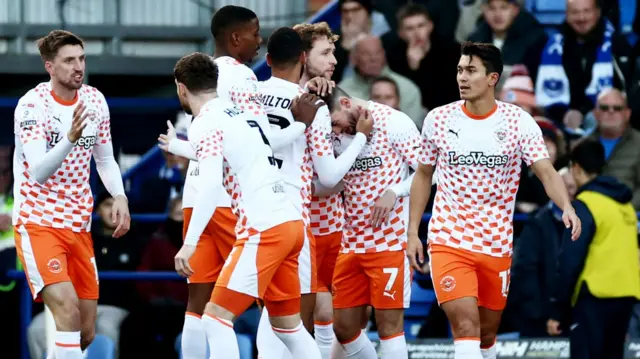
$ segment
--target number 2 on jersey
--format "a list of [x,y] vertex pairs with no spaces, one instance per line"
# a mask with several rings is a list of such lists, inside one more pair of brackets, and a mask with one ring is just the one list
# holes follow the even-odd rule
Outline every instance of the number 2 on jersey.
[[269,146],[269,150],[271,151],[271,156],[268,156],[269,163],[273,166],[280,168],[282,164],[278,165],[278,161],[273,155],[270,144],[268,140],[260,126],[257,122],[252,120],[248,120],[247,123],[248,123],[250,127],[257,128],[265,145]]

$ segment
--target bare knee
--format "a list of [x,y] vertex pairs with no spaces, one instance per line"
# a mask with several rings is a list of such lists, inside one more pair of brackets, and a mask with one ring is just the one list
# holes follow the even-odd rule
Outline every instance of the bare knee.
[[388,310],[376,310],[375,313],[376,324],[378,329],[379,336],[382,338],[386,338],[391,337],[403,332],[404,328],[403,318],[404,316],[404,310],[400,309],[394,309]]
[[358,308],[338,309],[334,310],[334,322],[333,327],[335,335],[339,342],[345,342],[355,339],[361,332],[361,319],[366,309],[365,307],[356,307]]
[[215,283],[190,283],[188,286],[188,299],[186,311],[192,313],[199,315],[203,315],[206,304],[209,302]]
[[332,295],[328,292],[321,292],[316,294],[316,305],[314,315],[314,321],[322,323],[329,323],[333,321]]
[[452,302],[443,303],[442,308],[445,312],[451,324],[453,334],[455,338],[479,338],[481,334],[479,313],[476,299],[467,297],[450,301]]

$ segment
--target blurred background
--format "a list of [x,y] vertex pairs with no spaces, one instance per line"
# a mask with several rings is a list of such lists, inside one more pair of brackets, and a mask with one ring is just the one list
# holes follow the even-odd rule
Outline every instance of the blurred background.
[[[43,359],[46,351],[45,327],[42,304],[32,304],[16,259],[11,225],[12,195],[13,113],[20,95],[48,79],[34,41],[54,29],[66,29],[84,38],[87,57],[86,83],[104,92],[110,107],[114,149],[123,173],[133,219],[133,228],[125,238],[112,240],[113,227],[100,218],[109,218],[111,199],[104,191],[94,170],[91,184],[97,199],[93,234],[97,264],[102,274],[97,333],[106,339],[99,358],[179,358],[179,338],[187,298],[186,284],[173,273],[173,257],[181,245],[182,215],[180,197],[187,161],[156,149],[156,137],[166,130],[166,119],[176,123],[178,131],[185,135],[187,123],[176,98],[172,70],[177,59],[193,51],[214,53],[209,21],[217,8],[230,4],[248,7],[258,14],[265,42],[274,29],[307,21],[327,21],[340,38],[336,46],[337,64],[333,79],[351,95],[385,103],[406,112],[420,129],[428,110],[459,99],[455,75],[462,40],[490,42],[502,49],[506,68],[497,90],[498,99],[517,104],[536,117],[553,161],[571,192],[576,193],[565,155],[578,140],[590,136],[601,140],[607,149],[607,172],[634,190],[634,206],[640,210],[640,111],[634,111],[640,104],[640,67],[636,32],[640,29],[639,5],[633,0],[405,0],[0,0],[0,207],[0,274],[10,273],[0,279],[0,314],[5,332],[0,337],[0,357]],[[499,358],[523,357],[568,358],[568,340],[548,337],[545,328],[549,295],[562,229],[541,183],[524,167],[517,202],[515,249],[509,303],[504,317],[498,349]],[[452,353],[449,327],[443,312],[434,303],[433,287],[428,274],[414,277],[411,309],[406,312],[406,335],[413,342],[409,358],[443,358]],[[559,98],[553,83],[541,78],[547,60],[542,54],[557,33],[565,35],[563,63],[571,93],[570,100]],[[242,335],[243,359],[252,358],[259,311],[253,307],[235,327]],[[634,357],[640,353],[640,307],[629,322],[627,356]],[[598,51],[604,52],[615,73],[591,92],[592,67],[603,59]],[[606,86],[614,86],[626,95],[610,94],[607,101],[619,103],[622,109],[606,110],[594,98]],[[262,81],[271,75],[263,60],[265,45],[251,66]],[[421,238],[426,239],[428,208],[421,229]],[[610,50],[598,50],[605,41],[611,41]],[[376,340],[374,324],[367,331]]]

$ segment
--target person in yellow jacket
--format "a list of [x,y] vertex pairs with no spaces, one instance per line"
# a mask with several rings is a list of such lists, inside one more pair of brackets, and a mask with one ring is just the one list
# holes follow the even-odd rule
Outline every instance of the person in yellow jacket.
[[570,231],[566,231],[558,260],[557,276],[552,294],[550,317],[546,327],[550,335],[566,335],[570,337],[571,358],[590,359],[623,359],[625,339],[634,303],[640,298],[640,273],[637,216],[631,203],[632,190],[614,178],[600,175],[606,164],[603,146],[598,141],[586,140],[575,147],[571,154],[571,171],[579,188],[573,205],[583,225],[582,235],[575,241],[570,240]]

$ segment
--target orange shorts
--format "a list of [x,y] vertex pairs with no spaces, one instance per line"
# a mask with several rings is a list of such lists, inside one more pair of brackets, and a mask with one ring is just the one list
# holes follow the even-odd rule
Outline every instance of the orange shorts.
[[67,229],[60,229],[31,224],[15,226],[14,231],[17,253],[22,264],[34,299],[39,302],[41,301],[40,293],[45,286],[61,282],[72,282],[79,299],[97,300],[99,296],[99,282],[91,235],[89,232],[77,232]]
[[453,248],[442,245],[430,245],[429,250],[431,274],[435,291],[439,304],[464,297],[476,297],[479,306],[494,310],[503,310],[506,304],[510,278],[511,257],[495,257],[462,249]]
[[[235,227],[237,219],[230,208],[218,207],[202,234],[195,251],[189,262],[194,272],[192,276],[188,278],[188,283],[211,283],[216,282],[223,266],[236,240]],[[191,208],[184,208],[183,240],[186,235],[193,209]]]
[[[298,258],[304,244],[305,232],[305,227],[302,221],[291,221],[280,224],[263,232],[252,231],[249,237],[237,240],[224,266],[215,287],[221,287],[256,298],[263,299],[274,302],[300,298],[300,284],[298,270]],[[233,312],[232,308],[225,308]]]
[[305,232],[304,244],[298,260],[298,269],[301,292],[301,294],[310,294],[318,292],[317,267],[317,252],[316,241],[311,231],[310,227],[306,227]]
[[330,234],[320,236],[316,236],[315,240],[316,246],[316,255],[318,266],[318,292],[330,292],[330,288],[332,283],[338,253],[340,252],[342,239],[342,232],[338,231]]
[[389,252],[367,253],[362,254],[348,253],[338,253],[333,281],[333,306],[337,309],[343,309],[371,305],[376,309],[403,309],[409,307],[411,292],[411,270],[404,250]]

